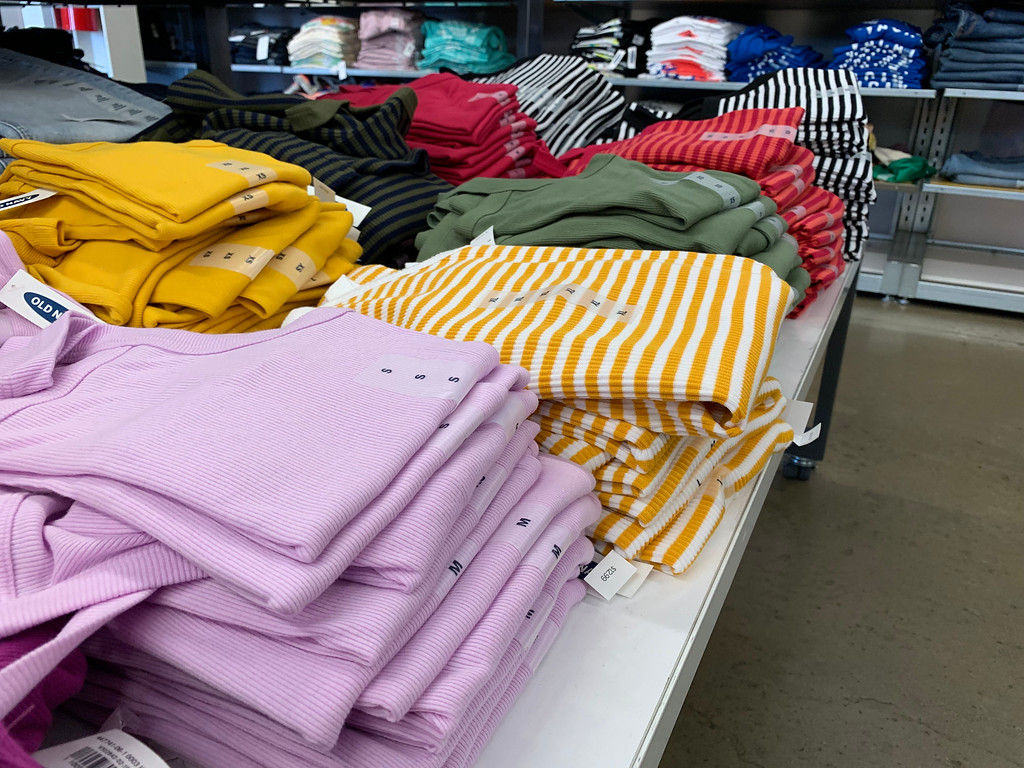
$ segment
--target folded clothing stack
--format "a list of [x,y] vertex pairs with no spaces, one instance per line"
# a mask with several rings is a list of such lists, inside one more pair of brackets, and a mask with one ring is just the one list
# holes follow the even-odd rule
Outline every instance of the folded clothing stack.
[[956,153],[947,159],[941,170],[941,175],[958,184],[1013,188],[1018,189],[1024,188],[1024,157],[1004,157],[988,156],[978,152]]
[[505,69],[515,61],[515,57],[509,52],[505,35],[499,27],[465,21],[441,21],[429,20],[423,23],[424,42],[422,56],[417,66],[422,69],[435,69],[446,68],[461,73],[489,74]]
[[425,19],[420,12],[397,8],[364,11],[360,16],[359,36],[361,43],[360,54],[354,65],[358,68],[406,71],[415,69],[416,61],[423,44],[422,26]]
[[[370,283],[361,285],[360,268],[337,284],[323,304],[346,307],[408,327],[453,338],[487,340],[498,348],[503,360],[517,360],[530,370],[530,387],[541,399],[538,418],[542,451],[570,458],[594,474],[603,508],[601,519],[589,530],[602,550],[617,548],[626,558],[646,560],[673,574],[687,569],[720,520],[726,499],[792,439],[793,431],[780,417],[785,402],[776,383],[765,376],[781,321],[796,293],[770,268],[747,258],[680,252],[499,245],[462,247],[398,272],[373,272]],[[693,195],[677,209],[695,218],[726,205],[715,186],[728,174],[708,175],[702,181],[678,179]],[[638,209],[670,187],[652,183],[625,194],[615,188],[601,194],[595,205],[631,201]],[[532,191],[521,195],[515,213],[533,211],[536,226],[559,225],[560,210],[547,215]],[[600,228],[601,214],[586,217],[590,197],[577,197],[581,218]],[[756,184],[732,177],[749,199],[757,199]],[[638,334],[644,338],[643,355],[635,344]],[[711,350],[730,349],[724,357]]]
[[580,56],[597,70],[624,76],[634,76],[645,69],[643,57],[648,47],[651,23],[634,22],[618,17],[607,22],[586,27],[581,27],[576,33],[571,49],[575,54]]
[[651,46],[647,54],[647,72],[656,76],[699,81],[724,81],[728,46],[743,30],[745,26],[709,16],[681,16],[654,26],[650,34]]
[[966,3],[950,3],[945,13],[925,34],[924,38],[927,45],[938,48],[938,69],[932,79],[932,86],[938,88],[960,88],[1017,91],[1024,91],[1024,11],[993,8],[979,15]]
[[266,27],[250,22],[232,29],[228,39],[231,44],[232,62],[242,64],[261,64],[284,65],[289,64],[288,42],[299,31],[294,28],[276,27]]
[[[452,74],[433,74],[413,81],[407,86],[416,92],[418,103],[406,138],[410,147],[424,150],[429,154],[432,172],[455,185],[477,177],[518,178],[564,176],[565,168],[550,152],[535,132],[536,122],[521,112],[514,85],[490,85],[466,81]],[[357,87],[349,86],[319,97],[347,101],[356,107],[381,103],[394,94],[398,86]]]
[[728,44],[728,61],[726,68],[729,81],[742,82],[750,82],[756,78],[782,69],[798,67],[817,67],[823,62],[823,56],[811,47],[806,45],[794,45],[792,36],[788,35],[784,36],[772,27],[761,25],[748,27]]
[[[538,404],[523,369],[501,364],[495,348],[410,332],[349,311],[323,309],[285,329],[243,338],[109,327],[70,313],[41,331],[8,310],[0,312],[1,505],[15,544],[4,550],[4,572],[18,577],[0,582],[0,636],[72,614],[56,636],[0,670],[0,716],[5,716],[79,643],[93,663],[77,710],[99,723],[118,705],[137,729],[198,766],[300,765],[342,767],[467,765],[495,727],[585,588],[577,576],[594,552],[583,533],[601,513],[591,474],[567,461],[536,454],[537,426],[527,420]],[[311,410],[308,399],[281,393],[318,393],[331,407]],[[63,424],[60,430],[38,431],[35,419]]]
[[427,152],[410,148],[404,139],[416,107],[416,94],[408,88],[396,90],[393,96],[378,106],[357,109],[340,102],[319,102],[296,95],[266,94],[249,97],[239,94],[208,73],[195,71],[171,85],[166,99],[174,114],[140,136],[147,141],[184,141],[201,138],[267,154],[283,162],[300,165],[336,194],[371,208],[358,226],[363,262],[399,264],[407,261],[407,245],[421,229],[439,194],[452,187],[430,171]]
[[853,43],[834,49],[834,60],[827,65],[833,69],[847,69],[854,72],[861,86],[865,88],[898,88],[917,89],[923,87],[927,66],[923,51],[922,31],[917,27],[894,19],[874,19],[851,27],[845,31]]
[[306,191],[312,177],[305,169],[262,154],[201,140],[180,145],[157,142],[54,145],[26,140],[2,140],[3,151],[17,158],[0,178],[0,194],[6,197],[42,187],[60,193],[29,208],[0,213],[0,226],[14,242],[22,261],[33,276],[87,306],[106,323],[144,327],[170,327],[206,332],[234,332],[278,327],[289,309],[317,302],[328,284],[352,267],[362,250],[349,235],[354,219],[341,203],[321,202]]
[[288,42],[287,47],[291,66],[330,69],[344,63],[352,66],[359,52],[358,21],[338,16],[319,16],[303,24],[296,35]]
[[620,123],[626,100],[603,76],[591,69],[581,57],[543,54],[534,58],[523,61],[498,74],[474,78],[478,82],[497,84],[509,84],[517,86],[517,95],[522,112],[537,123],[536,133],[547,145],[555,155],[590,144],[607,129]]
[[873,169],[873,176],[875,180],[897,183],[909,183],[929,178],[937,172],[935,168],[929,165],[926,158],[918,156],[914,156],[900,150],[875,146],[872,152],[875,162]]
[[[866,113],[855,74],[847,70],[805,69],[786,70],[757,79],[743,90],[707,104],[707,110],[724,116],[738,109],[800,107],[805,111],[795,142],[812,152],[816,185],[840,198],[843,204],[844,256],[857,259],[868,232],[868,210],[875,197],[868,141]],[[783,207],[807,208],[803,200],[798,199]]]
[[675,117],[678,113],[640,102],[630,102],[626,106],[621,119],[617,125],[609,126],[591,144],[604,144],[619,141],[636,136],[642,131],[652,125]]

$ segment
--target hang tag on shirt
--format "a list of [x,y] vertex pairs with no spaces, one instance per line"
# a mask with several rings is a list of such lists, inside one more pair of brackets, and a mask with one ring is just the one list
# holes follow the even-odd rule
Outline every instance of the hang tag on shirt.
[[333,190],[324,183],[315,177],[313,178],[311,187],[307,188],[308,193],[314,196],[321,202],[335,202],[335,195]]
[[606,600],[610,600],[637,572],[637,568],[613,550],[603,558],[590,572],[583,580]]
[[45,328],[57,320],[67,312],[72,312],[89,318],[96,322],[101,322],[93,313],[67,296],[36,279],[23,270],[18,270],[0,290],[0,303],[4,304],[40,328]]
[[31,757],[44,768],[169,768],[168,764],[151,749],[136,738],[120,730],[109,730],[101,733],[35,752]]
[[336,75],[340,80],[344,80],[348,78],[347,67],[346,61],[342,60],[337,64],[336,71]]
[[628,69],[636,69],[637,67],[638,49],[636,45],[628,47],[627,52],[626,65]]
[[259,37],[257,41],[256,52],[255,56],[257,61],[264,61],[269,58],[270,37],[265,35]]
[[622,62],[626,55],[626,52],[620,48],[614,55],[609,65],[609,69],[614,70]]
[[348,212],[352,214],[353,218],[353,227],[359,227],[372,209],[372,208],[340,196],[335,195],[333,199],[337,202],[345,205]]
[[813,406],[810,402],[793,400],[788,403],[784,416],[785,420],[790,424],[796,434],[792,442],[798,446],[805,446],[820,437],[821,427],[820,423],[808,430],[804,431],[806,426],[810,419]]
[[635,574],[619,589],[618,594],[625,598],[633,598],[653,569],[653,565],[647,563],[633,562],[632,565],[637,569]]
[[490,246],[495,244],[494,228],[492,226],[471,240],[470,245],[475,246]]
[[55,191],[40,189],[35,189],[22,194],[0,200],[0,211],[4,211],[32,203],[47,199],[57,194]]

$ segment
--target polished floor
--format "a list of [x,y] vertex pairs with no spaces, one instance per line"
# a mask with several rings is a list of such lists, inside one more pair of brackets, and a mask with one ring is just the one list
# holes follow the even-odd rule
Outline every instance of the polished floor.
[[924,304],[897,305],[861,295],[855,303],[828,455],[808,483],[776,477],[661,764],[661,768],[804,768],[1005,768],[1024,765],[1024,318]]

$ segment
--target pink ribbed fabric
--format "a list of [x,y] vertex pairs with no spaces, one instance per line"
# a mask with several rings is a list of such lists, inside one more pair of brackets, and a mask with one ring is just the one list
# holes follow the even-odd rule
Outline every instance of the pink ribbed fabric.
[[552,644],[570,608],[582,599],[587,588],[576,578],[563,586],[545,623],[534,630],[522,633],[523,641],[514,640],[489,683],[466,710],[474,714],[463,722],[455,736],[443,752],[434,753],[346,728],[334,749],[328,754],[288,740],[288,734],[272,722],[191,682],[177,670],[155,661],[137,660],[141,668],[123,669],[119,675],[100,669],[91,674],[83,693],[81,713],[99,719],[104,711],[120,705],[134,714],[140,734],[162,743],[200,767],[264,768],[268,765],[283,766],[301,765],[307,768],[463,768],[474,758]]
[[556,515],[595,487],[593,475],[572,463],[542,455],[543,468],[539,481],[528,493],[479,554],[445,601],[410,641],[388,664],[359,697],[358,708],[370,714],[393,721],[402,718],[440,672],[451,656],[496,597],[516,567]]
[[[0,482],[29,490],[56,492],[102,510],[146,531],[209,573],[278,611],[296,612],[335,580],[351,559],[407,504],[422,483],[411,482],[399,492],[397,476],[476,382],[497,366],[497,351],[483,344],[460,344],[399,329],[343,311],[278,331],[217,337],[156,329],[126,329],[98,325],[69,314],[34,336],[10,338],[0,351]],[[349,541],[343,553],[334,545],[339,533],[387,489],[394,511],[354,551]],[[417,389],[430,381],[430,393]]]
[[297,647],[345,658],[377,669],[386,661],[385,654],[421,609],[435,599],[443,580],[450,586],[453,574],[448,568],[456,552],[468,538],[485,541],[540,475],[540,465],[532,437],[535,432],[528,424],[521,428],[488,476],[499,478],[497,490],[482,483],[450,531],[443,552],[435,564],[435,578],[410,593],[339,581],[294,617],[284,617],[270,614],[208,579],[159,590],[150,601],[214,620],[279,638]]

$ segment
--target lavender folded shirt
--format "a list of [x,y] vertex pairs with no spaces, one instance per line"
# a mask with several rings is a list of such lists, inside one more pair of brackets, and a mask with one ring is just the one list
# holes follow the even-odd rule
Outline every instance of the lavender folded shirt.
[[276,725],[234,702],[222,699],[175,669],[154,660],[140,666],[148,669],[114,670],[95,669],[79,699],[79,712],[98,720],[117,705],[130,712],[138,734],[167,746],[198,766],[244,768],[264,768],[268,765],[301,765],[317,768],[464,768],[475,758],[552,644],[569,610],[583,598],[586,587],[579,579],[572,579],[562,588],[546,621],[540,627],[539,617],[527,619],[531,629],[516,636],[488,684],[467,710],[475,714],[464,721],[444,753],[434,753],[346,728],[332,751],[326,754],[289,740],[289,734]]
[[[374,734],[434,752],[442,751],[459,728],[469,704],[488,684],[513,641],[524,642],[531,626],[544,622],[553,608],[556,597],[567,581],[578,577],[580,566],[590,563],[594,553],[593,546],[581,533],[584,528],[597,520],[601,506],[594,496],[586,496],[560,515],[533,547],[481,620],[459,647],[442,671],[403,719],[395,723],[367,715],[357,710],[352,712],[346,724]],[[564,533],[574,529],[573,539],[566,542]],[[579,506],[571,523],[565,517]],[[558,526],[562,531],[550,531]]]
[[[414,479],[399,493],[396,478],[477,381],[497,366],[497,352],[486,345],[459,344],[394,328],[351,313],[333,313],[312,322],[245,336],[214,337],[156,329],[126,329],[96,325],[70,314],[31,337],[10,337],[0,351],[0,482],[25,489],[54,492],[98,508],[153,535],[208,572],[277,610],[296,611],[316,596],[351,562],[353,543],[367,544],[419,489]],[[339,533],[386,489],[393,514],[353,541],[336,543]],[[427,397],[415,394],[420,375],[445,381]],[[280,397],[285,392],[316,392],[317,402],[330,402],[332,407],[312,409],[302,397]]]
[[[340,581],[333,585],[300,613],[291,617],[277,616],[247,602],[210,580],[199,581],[158,591],[150,601],[216,621],[267,635],[309,652],[333,655],[378,669],[386,662],[388,652],[425,605],[440,600],[435,595],[449,588],[454,581],[449,566],[457,551],[470,539],[484,543],[539,476],[540,464],[528,429],[524,426],[522,433],[526,439],[512,443],[489,474],[500,478],[497,490],[491,490],[487,484],[481,485],[449,531],[447,541],[435,564],[433,577],[411,593]],[[516,462],[511,472],[500,465]]]
[[[186,672],[204,685],[251,708],[289,729],[295,738],[325,750],[337,741],[342,725],[360,693],[379,670],[348,659],[302,649],[266,636],[157,605],[145,604],[111,622],[105,636],[115,635],[132,647]],[[448,569],[442,581],[391,641],[381,660],[390,659],[441,605],[447,606],[445,613],[454,617],[475,609],[451,589],[471,572],[468,566],[464,575]],[[494,515],[487,515],[457,551],[461,563],[469,562],[495,530]],[[536,500],[530,498],[531,489],[496,528],[499,533],[536,507]],[[252,675],[253,659],[260,659],[260,675]],[[96,653],[92,645],[86,645],[86,653]],[[195,654],[196,647],[205,649],[202,655]]]
[[405,715],[439,673],[466,636],[488,608],[522,559],[558,513],[594,488],[594,476],[574,463],[543,455],[541,477],[488,542],[442,604],[429,620],[389,663],[359,697],[358,708],[374,716],[396,721]]

